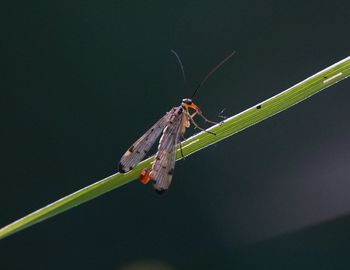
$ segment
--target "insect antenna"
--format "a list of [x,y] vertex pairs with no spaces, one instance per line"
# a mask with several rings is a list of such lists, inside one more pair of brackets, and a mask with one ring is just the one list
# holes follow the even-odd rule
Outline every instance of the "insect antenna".
[[191,98],[192,99],[207,80],[211,75],[212,75],[226,62],[237,52],[235,51],[233,51],[226,57],[217,65],[209,72],[199,84],[192,95]]
[[186,87],[187,89],[188,87],[187,82],[184,69],[182,62],[179,56],[176,51],[175,51],[171,49],[171,51],[176,57],[180,66],[181,70],[184,83]]

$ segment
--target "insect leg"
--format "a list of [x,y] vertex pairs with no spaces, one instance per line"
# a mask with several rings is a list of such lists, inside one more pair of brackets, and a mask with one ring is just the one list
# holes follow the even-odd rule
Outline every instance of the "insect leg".
[[202,128],[194,121],[192,117],[190,117],[190,120],[196,128],[204,132],[206,132],[213,135],[217,135],[215,133],[208,131]]
[[182,158],[185,158],[185,156],[184,156],[181,142],[179,142],[179,145]]
[[182,141],[186,140],[186,138],[182,133],[180,136]]
[[220,124],[217,122],[215,122],[208,119],[201,113],[198,113],[199,116],[203,118],[204,121],[209,123],[216,124]]
[[196,104],[192,103],[190,106],[190,109],[191,107],[194,111],[195,109],[195,114],[194,112],[191,116],[190,114],[191,118],[196,115],[198,114],[198,115],[204,119],[204,121],[210,123],[214,124],[218,124],[220,123],[216,122],[210,120],[205,117],[200,109]]

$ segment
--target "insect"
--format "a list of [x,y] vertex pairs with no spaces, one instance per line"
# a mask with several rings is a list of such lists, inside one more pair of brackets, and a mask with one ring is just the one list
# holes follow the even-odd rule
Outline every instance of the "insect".
[[[180,106],[173,108],[161,118],[125,152],[120,161],[118,167],[120,173],[125,173],[131,170],[143,159],[157,139],[162,134],[159,143],[158,149],[151,169],[145,169],[141,172],[140,177],[141,183],[146,184],[151,180],[155,181],[154,185],[155,191],[159,194],[163,194],[169,187],[171,183],[175,166],[177,145],[179,144],[181,150],[181,144],[186,128],[189,128],[191,123],[197,128],[207,133],[215,134],[202,128],[192,119],[197,115],[203,118],[205,122],[216,124],[216,122],[208,120],[203,114],[199,107],[192,100],[195,95],[208,78],[221,66],[236,53],[232,52],[207,74],[195,90],[191,97],[183,99]],[[172,51],[176,56],[180,64],[184,80],[185,80],[184,70],[181,61],[176,52]],[[192,115],[190,110],[193,111]]]

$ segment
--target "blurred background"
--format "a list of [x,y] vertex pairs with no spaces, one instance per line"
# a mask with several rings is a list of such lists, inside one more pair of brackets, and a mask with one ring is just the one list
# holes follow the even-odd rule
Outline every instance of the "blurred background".
[[[116,165],[122,154],[140,135],[173,106],[178,106],[210,69],[233,49],[238,53],[206,83],[199,93],[196,102],[210,119],[217,119],[221,110],[226,108],[225,115],[231,116],[282,91],[349,55],[350,1],[243,1],[92,1],[81,1],[4,1],[0,10],[1,40],[1,106],[2,112],[0,222],[1,227],[60,198],[116,172]],[[136,181],[71,210],[0,241],[1,269],[102,269],[141,270],[220,269],[350,269],[350,225],[350,127],[349,120],[350,80],[348,79],[290,109],[177,163],[172,185],[166,196],[158,197],[149,186],[141,185]],[[183,61],[190,89],[184,86],[176,58],[169,52],[175,49]]]

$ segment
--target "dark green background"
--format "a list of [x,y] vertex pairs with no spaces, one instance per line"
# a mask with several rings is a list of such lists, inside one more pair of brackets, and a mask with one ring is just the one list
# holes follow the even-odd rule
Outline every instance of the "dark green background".
[[[5,225],[49,203],[116,172],[116,164],[123,153],[149,126],[183,98],[190,95],[190,90],[184,87],[177,62],[169,49],[174,49],[181,55],[192,90],[208,70],[232,50],[238,54],[208,81],[201,90],[196,101],[208,117],[215,119],[224,107],[228,117],[270,97],[349,55],[350,4],[348,0],[320,1],[116,1],[3,1],[0,8],[1,50],[1,106],[2,112],[0,226]],[[1,269],[232,269],[349,269],[350,235],[350,141],[349,79],[278,115],[178,163],[173,182],[168,194],[162,198],[157,197],[150,187],[134,182],[81,206],[23,231],[0,242],[0,259]]]

